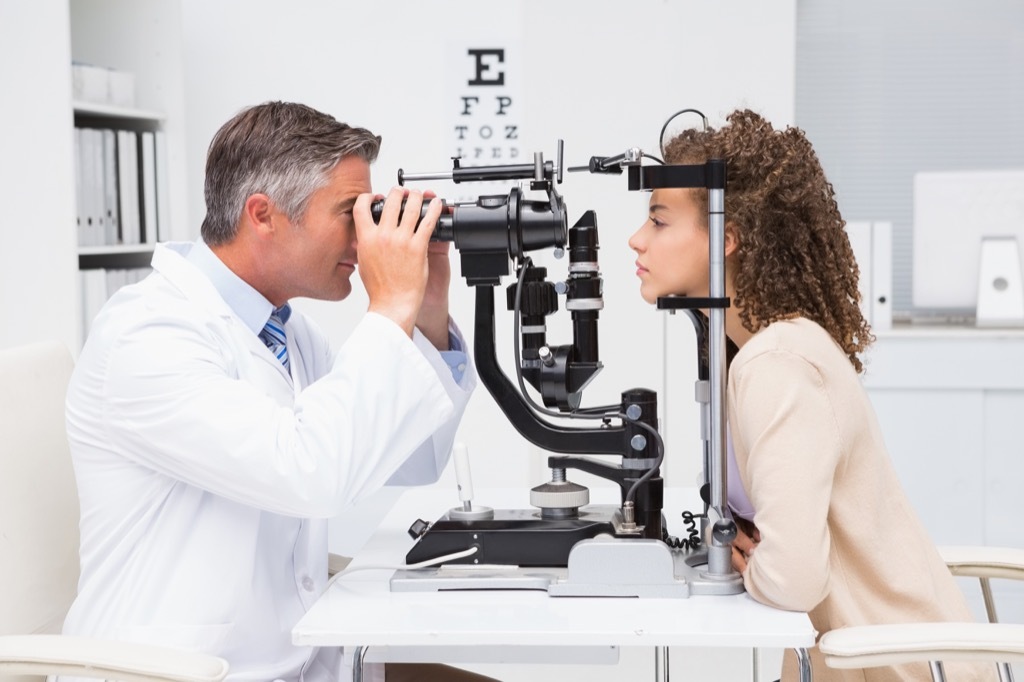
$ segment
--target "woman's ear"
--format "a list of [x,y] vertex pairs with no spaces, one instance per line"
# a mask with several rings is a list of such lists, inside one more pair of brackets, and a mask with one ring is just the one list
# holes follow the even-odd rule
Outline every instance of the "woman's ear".
[[738,229],[735,223],[731,222],[727,222],[725,226],[724,239],[724,256],[727,258],[733,255],[739,247],[739,238]]

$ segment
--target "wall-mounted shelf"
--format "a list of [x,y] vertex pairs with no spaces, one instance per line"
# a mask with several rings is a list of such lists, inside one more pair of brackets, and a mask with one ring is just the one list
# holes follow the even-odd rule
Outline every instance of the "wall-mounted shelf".
[[163,113],[149,110],[80,101],[72,101],[73,109],[76,115],[97,116],[124,119],[146,120],[156,123],[162,122],[167,119]]
[[153,244],[144,244],[142,245],[127,245],[80,247],[78,251],[79,269],[107,269],[140,268],[149,266],[152,258]]

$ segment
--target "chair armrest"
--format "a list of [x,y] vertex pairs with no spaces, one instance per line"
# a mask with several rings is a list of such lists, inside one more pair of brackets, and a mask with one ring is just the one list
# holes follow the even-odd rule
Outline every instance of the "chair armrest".
[[7,675],[64,675],[93,678],[122,680],[126,682],[218,682],[226,676],[229,667],[227,661],[214,656],[171,648],[93,638],[58,635],[0,635],[0,677]]
[[913,662],[936,661],[987,661],[1005,663],[1024,663],[1024,625],[981,623],[916,623],[857,626],[837,629],[824,634],[818,644],[828,666],[835,668],[860,668],[895,665]]
[[1024,580],[1024,549],[1001,547],[971,546],[945,546],[937,549],[953,575],[983,578],[1000,578]]
[[339,572],[345,569],[352,560],[352,558],[350,557],[329,553],[328,556],[328,577],[332,577]]

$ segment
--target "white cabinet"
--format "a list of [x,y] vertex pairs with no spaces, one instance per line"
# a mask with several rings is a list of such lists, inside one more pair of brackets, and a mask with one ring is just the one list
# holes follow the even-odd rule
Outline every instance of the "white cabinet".
[[[957,328],[896,329],[878,335],[878,341],[868,355],[868,369],[864,381],[879,418],[893,462],[910,499],[937,544],[980,544],[1024,547],[1024,331]],[[995,582],[1001,619],[1024,623],[1024,588]],[[976,613],[983,614],[976,585],[964,585],[973,598]]]
[[73,102],[75,128],[112,131],[117,138],[117,148],[137,146],[139,151],[128,151],[137,161],[127,183],[121,176],[123,156],[118,157],[118,177],[112,181],[118,186],[114,201],[124,208],[124,197],[132,188],[137,199],[120,216],[120,229],[97,240],[78,240],[78,264],[82,274],[80,281],[85,329],[101,302],[119,286],[136,278],[124,271],[148,267],[154,242],[183,237],[188,232],[183,222],[187,214],[184,174],[183,77],[181,10],[178,0],[150,0],[142,3],[131,0],[69,0],[71,57],[75,62],[113,69],[133,75],[135,96],[132,108],[78,101]]
[[[76,226],[74,126],[87,119],[89,124],[164,131],[167,149],[168,228],[160,235],[161,239],[187,238],[181,9],[178,0],[37,0],[0,3],[0,88],[4,103],[0,132],[0,204],[5,207],[0,254],[0,311],[17,318],[16,333],[5,335],[0,346],[6,347],[41,339],[61,339],[76,353],[82,342],[82,296],[79,266],[149,262],[148,249],[87,249],[80,254]],[[135,74],[136,111],[72,103],[71,60],[111,67]]]

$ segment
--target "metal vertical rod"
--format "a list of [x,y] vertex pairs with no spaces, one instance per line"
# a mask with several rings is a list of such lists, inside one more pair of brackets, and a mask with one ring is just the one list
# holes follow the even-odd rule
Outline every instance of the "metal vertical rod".
[[810,659],[806,648],[796,648],[795,651],[798,660],[799,676],[799,682],[812,682],[812,675]]
[[353,682],[363,682],[363,674],[364,660],[367,648],[364,646],[357,646],[353,652]]
[[934,682],[946,682],[946,680],[943,663],[940,661],[930,661],[929,666],[933,681]]
[[[710,498],[711,506],[719,516],[724,516],[727,494],[725,473],[727,469],[726,456],[726,359],[725,308],[713,307],[708,311],[709,323],[708,348],[711,420],[711,445]],[[709,294],[712,299],[725,298],[725,236],[724,189],[708,189],[709,211]],[[730,548],[717,548],[712,544],[709,548],[709,573],[726,574],[731,572],[731,561],[727,558],[710,556],[711,553],[722,554],[731,554]]]
[[[979,578],[987,616],[990,623],[998,623],[998,619],[989,578],[985,577]],[[1014,682],[1014,677],[1012,669],[1009,663],[999,663],[997,667],[1000,682]]]
[[655,647],[655,678],[656,682],[669,682],[669,647],[665,646]]
[[985,606],[988,619],[990,623],[997,623],[998,620],[991,589],[990,580],[985,577],[980,577],[980,582]]

